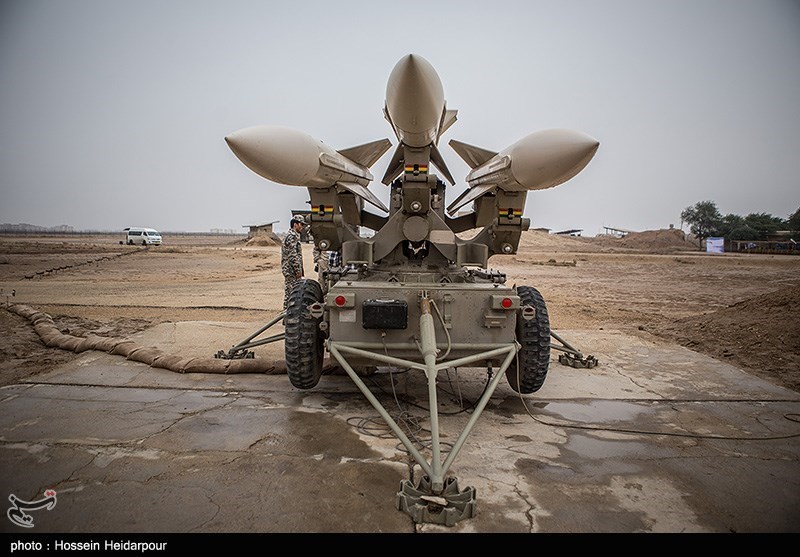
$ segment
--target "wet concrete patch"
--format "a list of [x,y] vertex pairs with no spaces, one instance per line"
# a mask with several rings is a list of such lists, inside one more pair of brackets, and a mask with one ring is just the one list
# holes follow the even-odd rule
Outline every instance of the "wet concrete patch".
[[[63,470],[60,477],[51,476],[44,484],[57,490],[58,503],[51,513],[38,513],[37,530],[51,532],[315,532],[412,532],[413,525],[409,518],[394,509],[394,499],[404,467],[371,462],[339,461],[245,453],[204,453],[185,457],[164,452],[157,461],[130,454],[101,467],[80,449],[60,449],[62,462],[75,461],[76,456],[83,453],[83,464],[75,470]],[[28,486],[9,482],[12,493],[25,494]],[[9,523],[0,521],[0,531],[11,531]],[[43,479],[38,477],[31,485]]]
[[[224,404],[218,398],[204,393],[161,390],[118,389],[105,387],[83,388],[76,386],[39,385],[25,389],[25,396],[7,396],[0,404],[0,435],[4,441],[38,441],[104,444],[135,441],[155,434],[186,414],[211,408]],[[3,394],[10,394],[19,386],[3,389]]]

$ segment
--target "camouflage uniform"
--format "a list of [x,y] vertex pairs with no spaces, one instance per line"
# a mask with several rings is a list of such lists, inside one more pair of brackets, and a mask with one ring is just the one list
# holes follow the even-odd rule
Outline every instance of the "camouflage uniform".
[[315,245],[313,252],[313,258],[315,265],[315,269],[318,273],[318,281],[322,286],[324,283],[324,274],[329,268],[329,252],[321,250],[320,248]]
[[285,280],[284,309],[287,307],[290,293],[294,285],[298,280],[298,272],[301,277],[304,273],[303,266],[302,247],[300,239],[300,235],[292,226],[287,233],[282,243],[281,258],[281,269]]

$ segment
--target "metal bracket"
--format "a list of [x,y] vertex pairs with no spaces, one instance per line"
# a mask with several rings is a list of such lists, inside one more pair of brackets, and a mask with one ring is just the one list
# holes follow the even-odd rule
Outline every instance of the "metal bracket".
[[559,363],[575,368],[583,368],[590,369],[595,367],[599,362],[595,357],[591,355],[584,357],[580,357],[567,353],[559,354]]
[[254,359],[255,355],[253,351],[234,348],[232,348],[226,352],[222,350],[217,351],[214,355],[214,358],[219,359],[226,359],[230,360],[237,359]]
[[552,343],[549,345],[553,349],[564,352],[558,358],[560,364],[576,368],[580,368],[591,369],[598,365],[599,361],[592,355],[584,356],[583,354],[568,343],[557,334],[551,330],[551,337],[561,343],[560,345]]
[[396,508],[401,511],[411,516],[416,523],[431,523],[452,526],[460,520],[474,517],[476,508],[475,491],[474,487],[467,487],[463,491],[459,491],[457,479],[451,476],[445,479],[445,487],[440,496],[432,496],[431,482],[429,476],[423,476],[420,481],[418,487],[414,487],[412,483],[408,480],[401,481],[401,487],[396,498]]

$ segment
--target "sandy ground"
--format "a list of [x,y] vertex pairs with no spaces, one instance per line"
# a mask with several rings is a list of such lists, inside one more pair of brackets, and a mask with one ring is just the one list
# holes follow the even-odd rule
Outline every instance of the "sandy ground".
[[[773,255],[705,254],[674,229],[632,234],[623,239],[562,237],[535,231],[525,232],[518,255],[492,258],[490,265],[506,274],[510,284],[535,286],[545,297],[553,330],[618,330],[646,337],[654,335],[732,364],[748,372],[800,392],[800,257]],[[162,323],[195,321],[265,324],[281,310],[283,291],[278,245],[247,245],[244,237],[227,236],[165,235],[163,246],[147,248],[120,245],[115,235],[16,236],[0,235],[0,302],[5,307],[20,303],[50,315],[61,332],[75,336],[95,335],[125,337]],[[35,375],[76,357],[75,353],[45,346],[28,320],[10,311],[0,311],[0,384],[7,385]],[[311,245],[305,246],[307,276],[311,274]],[[601,347],[575,346],[588,355]],[[208,347],[207,357],[228,346]]]

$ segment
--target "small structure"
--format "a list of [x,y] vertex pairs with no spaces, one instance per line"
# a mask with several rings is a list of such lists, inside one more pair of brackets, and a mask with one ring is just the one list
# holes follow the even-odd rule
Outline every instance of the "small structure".
[[556,235],[577,236],[581,236],[582,229],[570,229],[566,230],[556,232],[552,233]]
[[273,225],[280,221],[273,221],[265,224],[255,225],[244,225],[249,228],[247,242],[255,241],[254,242],[264,241],[270,243],[280,243],[280,239],[273,230]]
[[754,241],[744,240],[746,241],[734,240],[729,242],[729,249],[734,252],[783,255],[800,255],[800,243],[789,237],[781,241]]
[[605,234],[608,235],[620,238],[624,237],[631,233],[635,232],[635,231],[604,226]]

